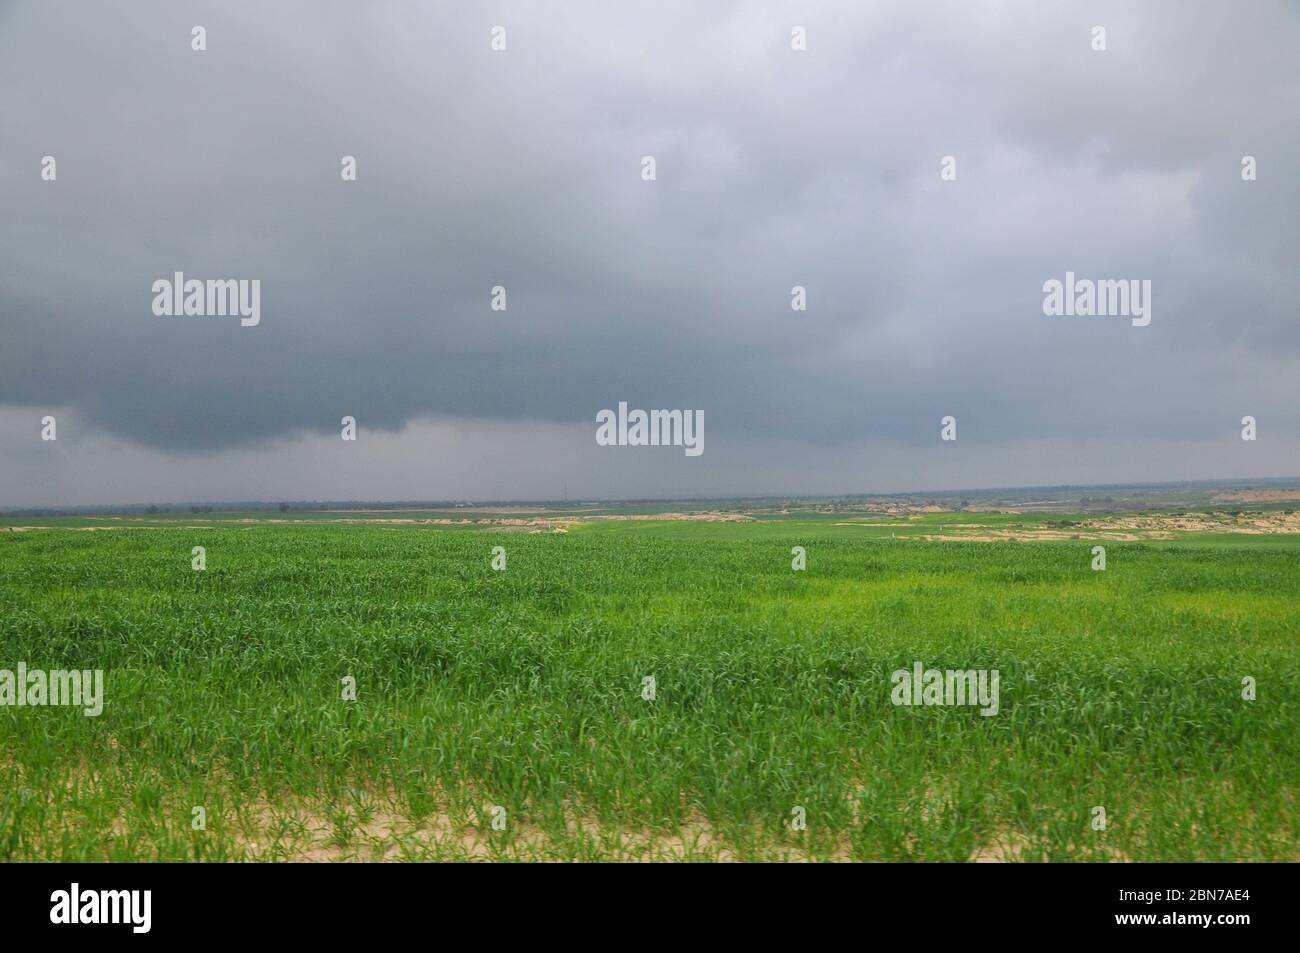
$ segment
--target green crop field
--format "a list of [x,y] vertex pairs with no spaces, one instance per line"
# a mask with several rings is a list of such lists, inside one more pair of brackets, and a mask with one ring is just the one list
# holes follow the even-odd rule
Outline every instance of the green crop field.
[[[0,860],[792,858],[874,860],[1297,860],[1300,855],[1300,536],[1286,536],[1107,542],[1106,571],[1091,569],[1093,539],[983,542],[907,538],[949,523],[1026,526],[1038,519],[929,513],[908,527],[786,515],[742,523],[640,520],[574,523],[563,532],[509,532],[481,526],[335,525],[317,518],[283,525],[181,516],[91,533],[47,520],[24,532],[0,532],[0,668],[104,670],[103,713],[91,718],[75,707],[0,706]],[[968,705],[895,706],[891,672],[924,668],[999,671],[1001,704],[992,716]],[[807,570],[792,571],[792,546],[806,547]],[[206,568],[192,570],[192,547],[205,547]],[[494,571],[492,547],[505,547],[506,568]]]

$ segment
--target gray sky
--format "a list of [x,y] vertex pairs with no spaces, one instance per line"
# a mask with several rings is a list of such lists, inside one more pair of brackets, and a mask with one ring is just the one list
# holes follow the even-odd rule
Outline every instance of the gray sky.
[[[1292,2],[1194,3],[596,3],[77,3],[0,2],[0,506],[222,499],[454,499],[575,498],[841,492],[1300,474],[1300,7]],[[261,279],[261,325],[244,329],[234,317],[154,317],[152,283],[179,270],[189,277]],[[706,452],[595,445],[595,413],[623,400],[633,407],[703,409]],[[1044,281],[1079,277],[1152,280],[1152,321],[1042,314]],[[957,416],[958,441],[940,442],[940,417]],[[358,418],[359,440],[339,440],[341,416]],[[340,180],[341,156],[357,157],[357,182]],[[508,311],[489,310],[492,286],[506,286]],[[808,311],[791,311],[791,286],[807,287]],[[1259,440],[1240,440],[1240,419],[1257,417]],[[39,439],[44,415],[57,416],[58,440]],[[641,156],[657,158],[657,181],[641,180]],[[191,51],[192,26],[207,28],[207,51]],[[807,28],[807,51],[791,51],[792,26]],[[1258,180],[1242,181],[1242,156],[1257,157]],[[956,157],[957,181],[940,179],[943,156]],[[489,48],[495,24],[506,27],[507,50]],[[41,180],[44,155],[56,157],[57,181]],[[1106,51],[1091,49],[1096,25],[1106,27]]]

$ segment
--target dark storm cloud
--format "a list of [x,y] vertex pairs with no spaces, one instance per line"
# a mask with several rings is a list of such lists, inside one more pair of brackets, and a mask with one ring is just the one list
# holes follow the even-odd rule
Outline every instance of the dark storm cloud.
[[[584,424],[622,398],[634,406],[705,407],[711,433],[837,446],[869,439],[932,444],[942,414],[958,414],[970,439],[1197,439],[1222,433],[1248,412],[1293,435],[1300,426],[1299,394],[1300,90],[1293,57],[1300,17],[1293,3],[1040,4],[989,3],[724,5],[516,4],[20,4],[5,6],[0,32],[0,404],[71,406],[90,426],[150,447],[186,450],[254,446],[304,430],[332,431],[344,413],[393,431],[422,416]],[[1133,329],[1125,318],[1044,318],[1041,285],[1072,270],[1084,277],[1151,278],[1156,292],[1151,327]],[[151,283],[180,269],[189,277],[261,279],[262,324],[242,329],[236,319],[153,317]],[[788,49],[792,23],[808,25],[809,51]],[[790,286],[808,287],[809,311],[790,311]],[[358,182],[340,182],[339,158],[357,156]],[[509,312],[488,310],[490,288],[508,288]],[[489,51],[489,29],[507,26],[509,51]],[[1259,181],[1241,182],[1241,155],[1258,157]],[[939,181],[940,157],[957,156],[958,181]],[[639,180],[641,155],[657,157],[658,182]],[[1107,52],[1088,48],[1093,24],[1107,26]],[[58,158],[58,182],[38,178],[44,154]],[[189,50],[192,25],[207,27],[208,51]]]

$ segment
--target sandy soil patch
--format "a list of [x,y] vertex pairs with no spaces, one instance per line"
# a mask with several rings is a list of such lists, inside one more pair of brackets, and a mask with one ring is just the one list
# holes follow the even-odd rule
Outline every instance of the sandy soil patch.
[[[368,805],[351,814],[328,817],[306,808],[278,809],[262,803],[242,812],[235,824],[235,842],[255,861],[284,860],[298,862],[395,861],[433,856],[477,861],[503,860],[542,860],[590,855],[626,862],[672,862],[699,859],[721,862],[739,862],[740,855],[700,816],[689,817],[677,830],[610,829],[589,818],[570,816],[563,831],[544,831],[535,825],[510,820],[506,831],[491,830],[490,805],[459,818],[442,812],[417,822],[385,808]],[[766,859],[789,861],[809,860],[798,835],[791,834],[788,846],[774,846]],[[848,862],[851,858],[847,842],[833,852],[831,860]]]
[[1113,529],[1147,531],[1168,531],[1261,534],[1287,534],[1300,532],[1300,513],[1288,513],[1280,511],[1242,513],[1238,516],[1214,513],[1197,513],[1174,516],[1154,515],[1131,516],[1081,521],[1079,526],[1106,530]]
[[[959,522],[940,524],[937,532],[910,533],[896,538],[905,540],[1002,542],[1087,540],[1094,541],[1130,541],[1175,539],[1181,533],[1209,533],[1255,535],[1286,535],[1300,533],[1300,512],[1267,511],[1243,513],[1239,516],[1228,513],[1150,514],[1060,521],[1003,528],[991,528],[985,525]],[[878,526],[920,528],[918,523],[866,523],[842,522],[834,525]]]
[[1017,529],[1013,530],[986,531],[973,534],[911,534],[900,538],[904,540],[1001,542],[1082,540],[1105,541],[1138,541],[1144,539],[1164,539],[1173,538],[1173,533],[1154,533],[1142,535],[1118,532],[1096,533],[1086,533]]
[[[972,863],[1013,863],[1034,861],[1048,862],[1049,858],[1044,855],[1034,856],[1029,838],[1024,833],[1006,828],[999,828],[981,842],[968,859]],[[1101,849],[1109,863],[1131,863],[1132,859],[1123,851],[1111,845],[1104,845]]]

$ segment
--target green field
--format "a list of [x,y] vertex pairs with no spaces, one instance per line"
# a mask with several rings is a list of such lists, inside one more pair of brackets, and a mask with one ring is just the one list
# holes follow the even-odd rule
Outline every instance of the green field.
[[[55,528],[0,533],[0,669],[104,669],[107,699],[98,718],[69,707],[0,707],[0,860],[794,858],[876,860],[1300,860],[1300,548],[1297,536],[1203,537],[1109,544],[1106,572],[1090,570],[1092,541],[934,542],[906,538],[945,521],[1022,525],[1008,517],[928,514],[912,530],[805,517],[738,523],[641,521],[576,523],[562,533],[505,532],[489,526],[247,524],[181,515],[99,533],[73,529],[105,520],[10,520]],[[895,707],[889,673],[920,661],[928,668],[999,670],[1001,710],[987,718],[971,707]],[[807,571],[791,571],[793,545],[807,547]],[[206,570],[191,570],[191,547],[206,547]],[[506,571],[491,569],[491,547],[506,547]],[[1242,678],[1256,679],[1257,699],[1242,699]],[[795,807],[806,812],[807,830],[791,830]],[[356,700],[343,699],[343,679],[355,678]],[[1106,830],[1094,830],[1095,807],[1105,807]]]

